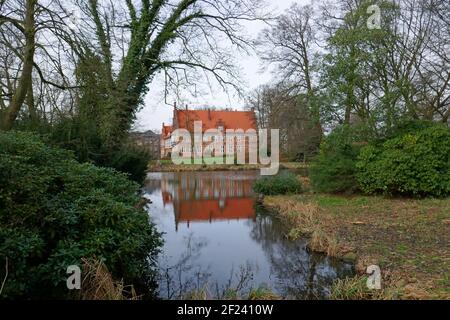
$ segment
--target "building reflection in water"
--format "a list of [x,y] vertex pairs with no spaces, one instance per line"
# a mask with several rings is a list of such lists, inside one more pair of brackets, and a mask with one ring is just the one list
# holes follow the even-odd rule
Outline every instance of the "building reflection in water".
[[249,172],[237,174],[224,172],[212,174],[207,172],[200,172],[195,174],[187,174],[177,173],[165,174],[161,176],[160,184],[162,196],[164,206],[172,205],[174,209],[176,229],[178,230],[179,224],[185,224],[189,227],[191,223],[202,222],[208,222],[234,220],[251,220],[255,221],[256,215],[254,204],[254,194],[252,190],[252,185],[257,176],[257,172]]
[[307,238],[291,242],[286,236],[286,225],[254,204],[253,182],[258,176],[258,172],[208,172],[150,173],[143,191],[152,202],[147,208],[149,213],[159,230],[163,232],[164,246],[159,260],[158,294],[164,299],[181,299],[189,297],[189,293],[204,291],[212,298],[226,298],[228,292],[238,292],[240,297],[246,297],[251,289],[265,286],[286,299],[322,299],[328,297],[333,283],[336,279],[354,275],[353,266],[307,250]]

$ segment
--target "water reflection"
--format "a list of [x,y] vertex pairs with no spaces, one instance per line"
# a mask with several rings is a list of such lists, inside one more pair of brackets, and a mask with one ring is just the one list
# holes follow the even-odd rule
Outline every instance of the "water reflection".
[[278,221],[255,206],[252,185],[257,176],[257,172],[197,172],[193,173],[157,173],[149,175],[147,184],[144,190],[153,203],[148,208],[159,229],[165,233],[164,255],[160,258],[161,274],[159,284],[159,291],[162,298],[177,299],[194,290],[206,291],[209,297],[222,298],[231,290],[239,291],[244,295],[252,288],[264,285],[286,298],[297,299],[325,298],[328,294],[330,286],[334,279],[352,274],[351,266],[307,251],[305,240],[293,242],[286,239],[284,226]]

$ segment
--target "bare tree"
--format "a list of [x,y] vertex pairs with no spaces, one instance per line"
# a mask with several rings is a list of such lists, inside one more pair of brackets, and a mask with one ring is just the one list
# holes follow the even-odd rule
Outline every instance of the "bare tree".
[[[247,51],[252,47],[241,22],[266,18],[260,13],[263,6],[262,0],[226,1],[192,0],[124,0],[120,1],[92,0],[61,1],[57,0],[36,0],[26,2],[27,6],[20,0],[7,0],[0,3],[2,43],[8,44],[8,55],[11,60],[11,51],[15,57],[14,65],[1,69],[2,78],[1,101],[6,127],[11,127],[24,103],[30,104],[29,115],[36,115],[38,106],[43,117],[79,112],[81,100],[96,109],[99,132],[107,143],[113,145],[122,139],[131,125],[151,82],[158,75],[165,77],[167,86],[183,84],[188,87],[200,81],[209,82],[213,79],[225,89],[232,87],[239,91],[239,73],[232,50]],[[12,80],[14,70],[19,70],[24,81],[9,82],[14,86],[7,87],[8,78]],[[98,103],[92,105],[92,97],[97,97]],[[27,43],[20,43],[25,34]],[[13,39],[5,38],[8,32]],[[91,98],[85,100],[88,91]],[[79,18],[74,24],[73,17]],[[16,94],[11,96],[11,88]]]
[[320,112],[316,97],[314,66],[315,55],[317,52],[316,39],[314,29],[314,11],[311,5],[302,6],[295,4],[290,8],[277,18],[275,24],[270,28],[264,30],[258,39],[258,43],[262,60],[275,67],[274,72],[276,81],[290,93],[303,94],[308,98],[306,102],[309,106],[311,117],[321,132]]
[[305,161],[310,159],[317,153],[322,134],[317,128],[311,125],[311,118],[308,105],[308,97],[305,95],[298,95],[290,91],[278,84],[273,86],[265,85],[255,89],[247,99],[247,109],[253,108],[256,114],[259,127],[270,129],[280,129],[280,140],[282,155],[290,159]]
[[34,121],[48,116],[53,117],[54,112],[63,113],[68,109],[73,108],[75,83],[73,72],[74,59],[69,44],[76,35],[65,25],[68,17],[55,0],[25,1],[9,0],[1,2],[0,11],[0,51],[5,63],[0,66],[0,107],[2,115],[2,128],[7,129],[11,128],[15,120],[22,115],[27,115]]
[[312,28],[313,10],[311,6],[302,6],[295,4],[277,19],[275,24],[272,28],[264,30],[259,38],[260,51],[262,59],[268,63],[276,65],[275,73],[282,83],[287,83],[298,90],[313,94],[313,81],[312,70],[313,48],[315,39],[314,32]]
[[[22,49],[18,56],[21,58],[22,69],[16,83],[13,91],[9,91],[13,89],[10,85],[7,95],[12,96],[9,105],[5,108],[3,118],[0,125],[2,129],[8,130],[12,128],[12,126],[20,111],[29,91],[33,87],[31,83],[35,49],[35,12],[37,0],[27,0],[24,4],[22,12],[21,11],[22,19],[14,17],[10,15],[0,15],[0,24],[8,24],[12,25],[14,29],[22,35],[24,39]],[[3,2],[1,8],[3,9],[4,4]]]
[[142,99],[149,89],[149,85],[156,76],[161,73],[165,76],[167,84],[184,82],[190,84],[199,79],[196,75],[203,74],[209,81],[209,74],[224,88],[233,87],[239,90],[238,81],[239,77],[230,48],[237,50],[249,50],[251,41],[245,37],[241,22],[265,18],[259,12],[262,7],[261,0],[229,1],[187,0],[172,1],[164,0],[121,1],[115,2],[97,0],[75,1],[85,23],[77,27],[81,39],[76,46],[84,49],[80,51],[80,60],[85,59],[89,55],[99,57],[101,63],[97,66],[104,78],[107,99],[101,121],[101,133],[107,144],[115,144],[130,127],[137,111],[142,104]]

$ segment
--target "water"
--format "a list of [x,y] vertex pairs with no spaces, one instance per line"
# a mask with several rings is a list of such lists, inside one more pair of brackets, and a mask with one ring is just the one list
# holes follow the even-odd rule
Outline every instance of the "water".
[[305,239],[293,242],[287,239],[285,226],[277,219],[256,206],[252,185],[259,173],[255,172],[212,172],[150,173],[144,191],[146,195],[153,203],[148,206],[149,213],[160,231],[164,232],[165,242],[160,260],[159,294],[162,299],[178,299],[193,291],[206,292],[209,298],[223,298],[231,290],[238,291],[243,297],[253,288],[264,287],[287,299],[319,299],[327,297],[333,280],[352,275],[354,270],[351,265],[321,255],[308,252]]

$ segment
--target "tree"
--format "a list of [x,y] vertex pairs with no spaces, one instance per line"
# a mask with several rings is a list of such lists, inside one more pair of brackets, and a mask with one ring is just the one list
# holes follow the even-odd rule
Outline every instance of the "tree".
[[327,109],[337,115],[336,120],[342,123],[361,122],[369,126],[373,131],[381,134],[405,119],[423,119],[447,121],[445,116],[449,98],[449,63],[445,47],[449,37],[445,32],[445,23],[439,15],[449,9],[448,5],[443,6],[435,1],[418,1],[404,0],[393,3],[389,1],[375,1],[381,11],[381,29],[367,29],[367,8],[375,2],[366,0],[350,1],[345,0],[326,5],[322,9],[322,29],[326,34],[326,39],[329,49],[324,58],[325,65],[322,71],[322,88],[328,99],[329,104]]
[[257,117],[258,127],[268,129],[280,129],[280,136],[281,150],[284,156],[294,160],[306,160],[310,159],[317,153],[322,134],[317,128],[311,125],[312,121],[308,104],[308,96],[304,94],[295,94],[280,85],[273,86],[265,85],[255,89],[247,99],[247,109],[254,109]]
[[60,3],[56,1],[49,2],[45,0],[31,1],[8,0],[0,2],[0,54],[4,60],[4,64],[0,65],[0,102],[1,126],[5,129],[10,129],[17,119],[38,122],[43,119],[51,122],[56,114],[60,115],[72,109],[75,101],[74,96],[74,76],[70,73],[73,56],[68,44],[75,35],[66,25],[68,17],[60,7]]
[[[18,78],[14,90],[10,84],[11,91],[5,95],[11,97],[9,104],[3,111],[4,115],[1,117],[3,118],[0,124],[0,128],[7,130],[11,129],[13,124],[17,117],[27,96],[32,100],[32,76],[35,48],[35,35],[36,31],[35,20],[35,12],[37,0],[26,0],[24,4],[23,13],[23,19],[21,20],[2,14],[0,16],[0,25],[9,24],[13,26],[24,38],[24,43],[21,52],[19,53],[22,66],[22,69]],[[0,8],[3,9],[4,4],[2,1]]]
[[[16,59],[13,66],[0,66],[2,78],[0,107],[5,115],[5,127],[10,128],[19,115],[23,104],[31,104],[28,114],[38,115],[50,123],[69,117],[77,116],[82,112],[93,120],[105,145],[115,148],[123,141],[154,78],[159,75],[165,76],[167,86],[183,83],[190,85],[202,78],[208,81],[211,75],[223,88],[240,90],[238,83],[239,75],[229,48],[248,51],[251,46],[240,22],[266,18],[260,12],[263,7],[261,0],[227,1],[189,0],[125,0],[114,2],[99,0],[48,1],[44,0],[23,2],[18,0],[1,1],[0,7],[2,44],[8,49],[6,53]],[[22,76],[22,82],[10,75],[18,70]],[[27,45],[20,43],[26,34]],[[14,86],[8,87],[8,78],[11,82]],[[75,16],[79,18],[78,23],[74,21]]]
[[104,78],[102,85],[105,89],[103,102],[103,109],[99,120],[100,134],[107,145],[113,146],[119,143],[130,127],[139,108],[142,104],[142,98],[149,90],[149,85],[157,74],[164,73],[168,82],[173,82],[182,78],[189,80],[189,71],[210,73],[223,86],[237,86],[235,81],[238,75],[233,65],[233,58],[227,53],[226,46],[233,46],[238,49],[248,50],[250,42],[242,35],[240,21],[262,18],[257,11],[261,8],[260,0],[230,1],[182,0],[178,1],[156,0],[143,0],[139,2],[129,0],[116,3],[96,0],[80,1],[78,6],[87,22],[85,26],[80,26],[80,47],[85,49],[80,53],[79,61],[85,61],[87,57],[92,56],[100,62],[97,66]]
[[[278,89],[286,90],[282,95],[293,101],[290,105],[299,110],[289,108],[283,112],[290,112],[292,117],[285,117],[285,121],[298,120],[298,124],[290,127],[292,129],[301,129],[297,134],[290,134],[289,136],[304,142],[304,144],[314,148],[311,143],[318,149],[323,131],[321,121],[319,97],[316,87],[316,64],[317,48],[315,44],[316,38],[313,28],[314,11],[312,5],[302,6],[294,4],[283,14],[278,17],[273,26],[264,30],[260,35],[257,42],[262,60],[270,65],[274,66],[274,74]],[[315,137],[315,141],[307,141],[313,136]],[[299,145],[293,141],[289,145]],[[303,151],[297,153],[305,155]],[[306,135],[301,136],[300,132]],[[308,150],[307,155],[312,151]]]

